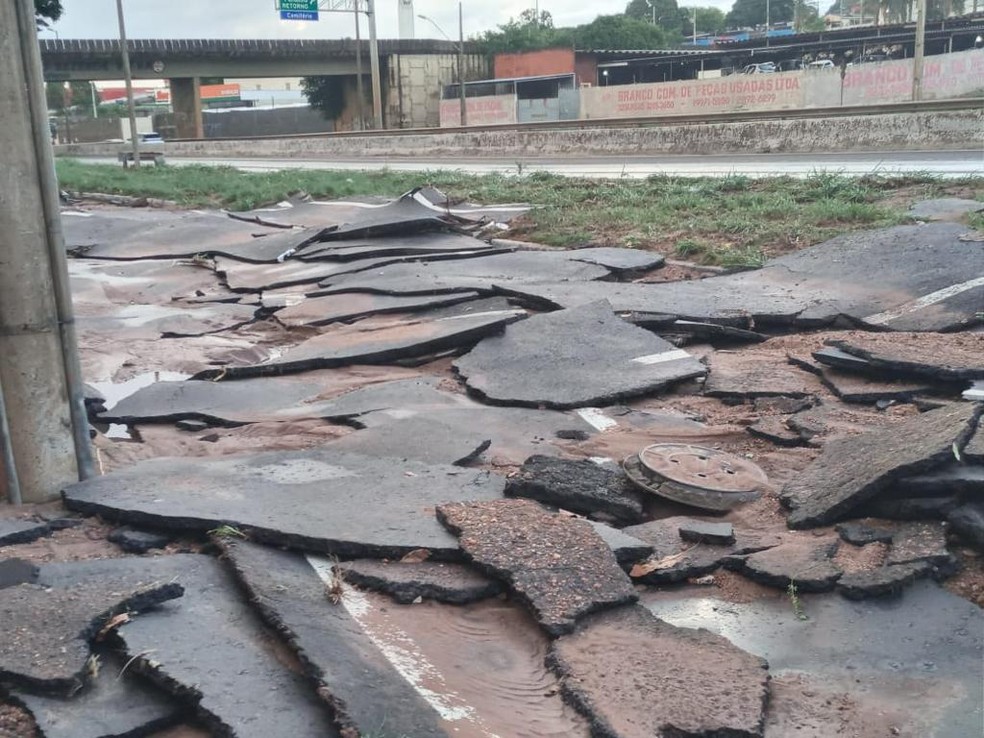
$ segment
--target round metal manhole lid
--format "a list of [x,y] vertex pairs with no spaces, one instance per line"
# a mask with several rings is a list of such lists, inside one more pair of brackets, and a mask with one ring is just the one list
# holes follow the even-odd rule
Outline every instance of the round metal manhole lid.
[[768,483],[765,473],[756,465],[735,455],[713,449],[686,444],[656,444],[644,448],[638,455],[639,461],[645,471],[656,478],[694,489],[724,494],[741,494],[759,491]]

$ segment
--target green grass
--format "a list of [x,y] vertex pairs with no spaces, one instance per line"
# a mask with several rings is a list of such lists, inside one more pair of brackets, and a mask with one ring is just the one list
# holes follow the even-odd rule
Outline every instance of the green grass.
[[[584,180],[539,173],[524,175],[470,175],[452,171],[414,172],[349,172],[304,170],[246,173],[230,168],[199,166],[123,168],[111,165],[94,165],[63,159],[56,162],[61,188],[74,192],[97,192],[168,199],[188,207],[224,207],[239,211],[273,203],[301,191],[318,198],[374,195],[394,196],[420,185],[434,185],[453,197],[484,203],[527,202],[536,206],[528,215],[516,220],[507,236],[562,247],[593,245],[619,246],[658,251],[703,263],[730,266],[757,266],[770,257],[808,246],[844,232],[911,222],[905,211],[914,200],[948,195],[984,199],[984,178],[944,180],[928,175],[848,177],[820,172],[802,179],[779,177],[757,179],[739,175],[717,178],[679,178],[655,176],[642,180],[632,179]],[[984,226],[984,218],[977,216],[970,221],[978,228]]]

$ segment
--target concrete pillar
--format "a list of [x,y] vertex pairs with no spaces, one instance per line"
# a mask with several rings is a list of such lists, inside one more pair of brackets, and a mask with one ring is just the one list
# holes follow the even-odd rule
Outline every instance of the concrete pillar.
[[173,78],[169,80],[171,104],[174,115],[176,134],[178,138],[204,138],[204,134],[200,88],[200,80],[197,76],[190,78]]
[[47,131],[35,131],[35,126],[45,124],[44,93],[28,94],[40,81],[40,60],[34,23],[33,4],[28,0],[0,3],[0,101],[0,148],[4,160],[0,170],[0,383],[4,396],[12,453],[23,502],[37,502],[57,498],[62,487],[79,479],[62,348],[62,330],[58,317],[53,268],[65,265],[52,264],[50,245],[62,249],[61,235],[51,151]]

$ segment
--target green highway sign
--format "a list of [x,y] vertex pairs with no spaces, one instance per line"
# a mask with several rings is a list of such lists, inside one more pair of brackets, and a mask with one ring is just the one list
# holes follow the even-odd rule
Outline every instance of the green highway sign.
[[280,11],[284,11],[313,13],[317,13],[319,9],[319,0],[278,0],[276,8]]

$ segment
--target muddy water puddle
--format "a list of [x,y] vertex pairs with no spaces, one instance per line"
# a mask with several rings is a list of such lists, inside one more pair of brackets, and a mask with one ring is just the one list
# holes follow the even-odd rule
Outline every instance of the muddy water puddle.
[[396,604],[383,595],[361,592],[350,587],[343,598],[344,605],[398,671],[443,718],[449,734],[461,738],[584,738],[591,734],[585,721],[560,698],[557,680],[543,663],[549,643],[528,614],[517,606],[498,598],[466,606],[452,606],[429,602],[405,606]]
[[[120,383],[115,383],[110,381],[100,382],[88,382],[90,386],[99,391],[105,399],[104,406],[106,410],[110,410],[122,400],[143,388],[159,382],[181,381],[187,379],[189,375],[171,371],[156,371],[142,374]],[[116,441],[140,441],[139,437],[132,428],[124,424],[110,423],[112,424],[94,424],[107,438]]]

